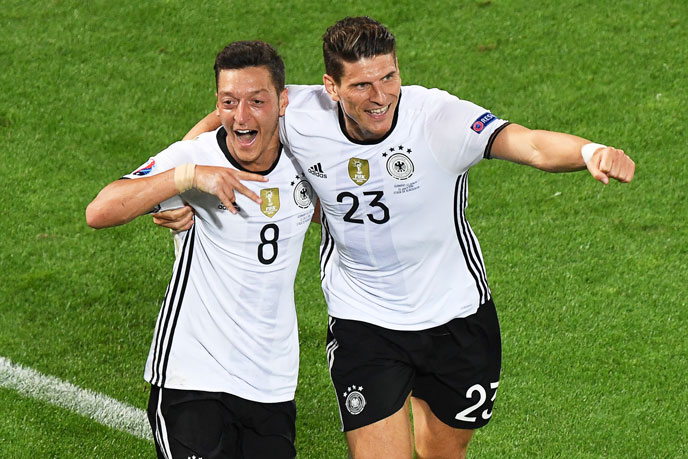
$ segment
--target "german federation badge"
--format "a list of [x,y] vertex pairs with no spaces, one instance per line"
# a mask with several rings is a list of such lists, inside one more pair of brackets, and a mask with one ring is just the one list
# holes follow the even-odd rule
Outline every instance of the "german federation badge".
[[294,200],[298,207],[303,208],[307,208],[312,204],[313,191],[311,186],[309,182],[305,180],[301,180],[296,186],[293,193],[294,197]]
[[369,164],[367,160],[363,159],[355,158],[350,158],[348,166],[348,170],[350,178],[359,186],[363,184],[369,180],[370,174]]
[[279,188],[271,188],[269,189],[264,189],[260,190],[260,196],[262,200],[261,206],[261,210],[267,217],[271,218],[279,211],[280,207]]
[[397,180],[404,180],[413,175],[414,169],[413,163],[409,157],[402,153],[395,153],[389,157],[386,167],[389,174]]
[[363,387],[352,386],[347,388],[347,391],[344,392],[345,401],[345,405],[350,414],[355,415],[360,414],[364,409],[366,405],[366,400],[362,393],[363,391]]

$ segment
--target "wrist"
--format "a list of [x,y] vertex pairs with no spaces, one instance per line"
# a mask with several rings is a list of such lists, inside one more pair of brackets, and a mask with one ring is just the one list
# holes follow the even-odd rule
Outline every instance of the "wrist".
[[581,148],[581,154],[586,165],[588,164],[594,153],[596,151],[600,148],[604,148],[608,147],[605,145],[594,143],[588,143]]
[[194,187],[195,171],[195,164],[191,163],[187,163],[176,167],[174,173],[174,178],[175,184],[179,193],[182,193]]

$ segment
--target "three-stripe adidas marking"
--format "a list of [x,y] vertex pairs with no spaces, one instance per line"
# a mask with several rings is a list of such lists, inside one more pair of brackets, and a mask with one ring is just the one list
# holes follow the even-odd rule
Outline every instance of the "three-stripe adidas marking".
[[152,366],[152,384],[163,387],[166,379],[166,371],[175,330],[188,280],[191,265],[195,235],[195,224],[186,236],[181,254],[175,266],[173,274],[173,280],[168,287],[155,330],[155,341]]
[[308,168],[308,173],[320,178],[327,178],[327,174],[325,174],[322,168],[321,163],[318,163]]
[[491,293],[487,282],[485,266],[477,242],[476,237],[471,228],[466,218],[465,209],[467,205],[468,193],[468,171],[460,175],[457,179],[454,198],[454,219],[456,232],[459,244],[466,263],[467,268],[474,280],[480,296],[480,304],[483,304],[491,298]]

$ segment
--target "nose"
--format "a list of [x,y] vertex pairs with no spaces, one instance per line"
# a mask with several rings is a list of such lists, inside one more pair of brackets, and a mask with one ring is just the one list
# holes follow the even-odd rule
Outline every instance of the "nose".
[[381,105],[385,105],[386,98],[381,86],[379,83],[373,83],[371,86],[370,100],[375,103]]
[[240,100],[236,108],[234,117],[236,122],[240,124],[245,124],[249,120],[250,116],[249,109],[248,105],[246,101]]

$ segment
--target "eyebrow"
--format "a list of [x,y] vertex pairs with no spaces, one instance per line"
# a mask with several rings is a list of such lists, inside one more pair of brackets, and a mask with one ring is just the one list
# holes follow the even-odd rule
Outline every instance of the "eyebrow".
[[[257,90],[251,91],[247,94],[250,96],[254,96],[261,93],[268,93],[270,92],[266,89],[261,89]],[[221,96],[226,96],[224,95],[235,97],[232,91],[220,91],[217,93]]]
[[[372,82],[369,80],[358,80],[350,83],[348,84],[351,86],[355,86],[361,84],[367,84]],[[379,79],[383,79],[398,73],[398,69],[396,69],[386,74],[381,78]]]

